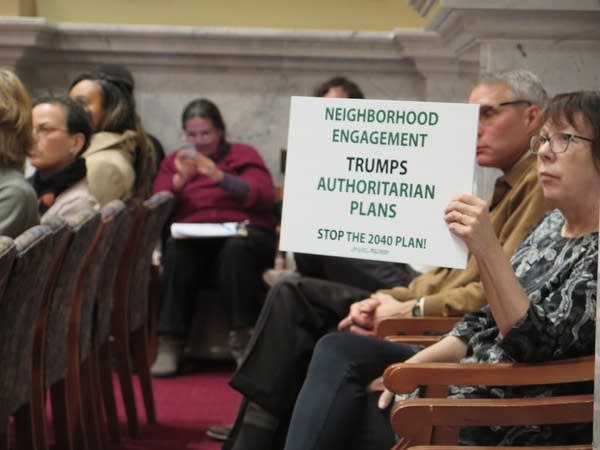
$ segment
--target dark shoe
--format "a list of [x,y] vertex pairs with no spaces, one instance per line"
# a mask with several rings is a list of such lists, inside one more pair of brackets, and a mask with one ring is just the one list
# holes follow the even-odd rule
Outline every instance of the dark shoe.
[[206,435],[215,440],[222,441],[226,441],[229,436],[231,432],[233,425],[214,425],[209,427],[206,431]]

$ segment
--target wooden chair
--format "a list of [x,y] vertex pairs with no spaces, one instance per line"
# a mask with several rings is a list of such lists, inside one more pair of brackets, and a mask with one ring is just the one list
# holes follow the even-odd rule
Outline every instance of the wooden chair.
[[[45,427],[44,421],[45,415],[43,393],[46,388],[50,390],[52,401],[53,422],[56,442],[58,447],[68,449],[74,448],[87,449],[87,441],[82,419],[81,399],[79,393],[79,373],[78,366],[71,363],[71,355],[77,354],[78,348],[69,336],[73,333],[73,317],[78,317],[81,303],[82,281],[89,265],[88,254],[93,251],[94,239],[100,224],[99,212],[92,210],[87,210],[69,217],[68,226],[70,234],[67,247],[56,267],[58,274],[44,301],[38,324],[38,331],[34,347],[36,354],[42,357],[34,359],[34,381],[33,388],[36,400],[33,404],[34,419],[38,430],[37,436],[42,447],[47,446],[43,443]],[[41,373],[44,377],[39,377],[36,373]]]
[[[78,313],[72,316],[69,338],[69,347],[79,349],[79,354],[73,352],[70,356],[70,365],[79,365],[80,379],[79,387],[82,404],[86,405],[83,416],[88,443],[88,447],[92,449],[108,449],[109,445],[99,386],[98,367],[96,354],[92,352],[92,344],[95,314],[100,307],[99,303],[100,299],[97,295],[101,290],[102,275],[108,261],[109,254],[115,241],[123,244],[123,239],[116,236],[127,217],[125,204],[119,200],[112,200],[100,210],[101,222],[94,237],[91,251],[88,255],[85,263],[87,268],[81,279],[80,306]],[[112,267],[108,270],[116,271],[116,267]],[[110,303],[110,298],[105,300]]]
[[113,345],[123,400],[126,412],[130,434],[136,438],[139,434],[139,427],[133,389],[130,350],[134,357],[147,417],[148,423],[156,423],[156,417],[152,386],[152,379],[150,371],[148,329],[149,289],[152,261],[152,253],[160,239],[162,230],[171,211],[174,197],[172,193],[165,191],[155,194],[144,202],[140,224],[137,231],[137,244],[134,250],[130,283],[117,289],[127,289],[127,294],[121,292],[116,300],[112,319]]
[[418,364],[394,364],[387,368],[384,374],[384,382],[387,388],[398,394],[412,393],[420,385],[422,398],[403,400],[394,405],[391,414],[392,428],[401,438],[394,450],[406,449],[420,445],[444,445],[452,447],[432,447],[449,449],[456,445],[460,427],[467,426],[545,424],[591,422],[593,415],[593,394],[573,396],[501,399],[447,399],[448,385],[469,385],[496,386],[554,384],[568,383],[594,380],[594,357],[586,357],[540,364],[460,364],[440,363]]
[[110,438],[114,443],[119,441],[118,421],[113,386],[110,349],[113,308],[115,304],[122,303],[126,297],[130,281],[134,250],[139,236],[140,215],[142,211],[142,203],[136,200],[131,200],[126,204],[122,213],[116,213],[123,218],[112,220],[117,224],[114,236],[107,252],[96,288],[92,342],[89,359],[98,366],[96,372],[98,379],[92,381],[97,392],[96,396],[102,399],[102,404],[106,418]]
[[9,416],[14,415],[17,448],[21,450],[37,450],[37,440],[32,422],[31,406],[32,384],[33,342],[37,323],[46,287],[55,266],[59,241],[64,238],[66,232],[66,224],[53,231],[50,227],[42,225],[34,226],[17,237],[15,243],[17,253],[0,306],[0,383],[0,448],[7,448],[7,426]]

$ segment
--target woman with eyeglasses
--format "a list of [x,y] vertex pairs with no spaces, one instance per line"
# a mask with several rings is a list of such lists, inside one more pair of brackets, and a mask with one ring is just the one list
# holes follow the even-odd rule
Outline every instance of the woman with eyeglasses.
[[114,199],[127,200],[133,197],[145,199],[151,194],[152,182],[156,171],[155,154],[153,147],[143,128],[135,107],[135,101],[129,86],[113,74],[98,70],[78,75],[70,86],[69,95],[82,103],[91,117],[93,133],[90,144],[83,154],[86,162],[88,172],[87,176],[91,191],[102,206]]
[[82,104],[69,97],[45,97],[35,100],[32,112],[35,144],[29,155],[30,161],[37,172],[29,179],[38,197],[38,208],[43,220],[53,215],[59,215],[66,218],[80,211],[97,207],[98,202],[91,192],[86,177],[87,172],[85,160],[81,156],[89,144],[92,132],[90,119]]
[[[467,314],[445,337],[407,359],[404,363],[455,362],[467,363],[542,362],[593,355],[595,350],[595,325],[598,266],[598,228],[600,207],[600,92],[577,92],[558,95],[551,99],[543,114],[541,131],[531,141],[531,150],[537,155],[538,175],[545,199],[554,207],[526,237],[509,260],[492,228],[486,201],[467,194],[459,195],[447,205],[444,215],[450,231],[465,242],[478,264],[487,304],[477,312]],[[349,343],[377,356],[391,343],[380,339],[336,333],[323,337],[315,348],[307,376],[295,406],[284,450],[318,450],[391,448],[396,439],[389,425],[388,410],[394,395],[386,390],[374,399],[373,392],[384,390],[381,380],[369,367],[358,366],[346,371],[353,363],[344,358],[343,346]],[[484,427],[463,428],[459,440],[461,445],[515,446],[585,444],[592,442],[592,423],[563,425]],[[497,398],[571,395],[593,392],[593,383],[505,387],[453,386],[449,395],[461,398]],[[338,377],[330,374],[335,370],[344,372]],[[331,398],[326,404],[318,399]],[[336,392],[333,396],[324,395],[329,391]]]
[[28,93],[18,77],[12,72],[8,70],[0,70],[0,235],[4,235],[14,238],[30,227],[39,223],[35,193],[25,179],[24,174],[24,167],[26,156],[33,143],[32,132],[31,105]]
[[275,252],[275,217],[273,213],[274,191],[271,176],[257,150],[246,144],[226,140],[226,126],[218,107],[208,99],[195,99],[185,106],[181,119],[186,145],[174,151],[162,161],[154,185],[154,191],[169,190],[175,194],[175,203],[170,222],[204,223],[245,222],[246,236],[191,239],[168,239],[163,258],[164,271],[161,309],[158,322],[159,340],[158,356],[151,370],[155,376],[172,376],[177,372],[179,360],[195,313],[197,292],[200,287],[218,287],[221,300],[230,322],[229,351],[239,363],[249,340],[264,298],[265,290],[261,276],[263,271],[272,265]]

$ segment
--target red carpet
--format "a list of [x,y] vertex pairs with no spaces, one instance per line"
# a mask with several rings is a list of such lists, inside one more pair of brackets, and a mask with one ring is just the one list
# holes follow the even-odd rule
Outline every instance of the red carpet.
[[[141,418],[141,439],[131,439],[127,433],[125,416],[123,411],[120,393],[117,388],[115,393],[121,422],[121,443],[111,445],[111,450],[219,450],[223,443],[211,439],[204,434],[209,425],[233,423],[241,397],[238,393],[230,388],[227,383],[232,374],[231,367],[213,364],[212,368],[197,368],[192,372],[177,377],[163,379],[155,378],[153,382],[157,413],[158,425],[148,425],[145,420],[144,410],[139,391],[136,393],[138,413]],[[137,378],[135,382],[137,389]]]

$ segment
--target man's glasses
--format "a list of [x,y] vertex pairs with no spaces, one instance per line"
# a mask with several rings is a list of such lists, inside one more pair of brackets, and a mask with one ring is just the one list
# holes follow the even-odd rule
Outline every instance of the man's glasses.
[[479,116],[479,121],[486,121],[492,119],[500,113],[501,108],[505,106],[516,105],[524,104],[529,106],[532,105],[532,101],[521,99],[517,99],[510,101],[502,102],[496,105],[492,105],[484,104],[480,105]]
[[594,139],[567,133],[557,133],[551,136],[536,135],[531,137],[530,142],[530,151],[536,155],[544,143],[549,143],[549,150],[555,154],[566,152],[571,142],[575,139],[584,140],[590,142],[594,142]]

